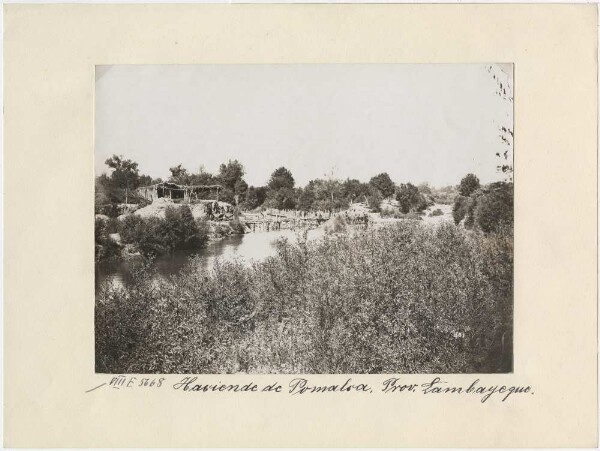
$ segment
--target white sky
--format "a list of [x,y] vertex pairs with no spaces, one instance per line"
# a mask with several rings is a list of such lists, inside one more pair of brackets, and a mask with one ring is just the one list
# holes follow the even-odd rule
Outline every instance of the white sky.
[[[512,126],[512,105],[494,94],[498,86],[484,65],[444,65],[365,64],[361,65],[149,65],[97,66],[96,83],[96,173],[106,172],[104,160],[115,152],[138,162],[141,173],[164,178],[169,175],[168,168],[181,163],[193,173],[201,166],[216,174],[220,163],[236,158],[245,165],[247,182],[251,185],[265,185],[273,170],[281,166],[289,168],[299,185],[331,173],[340,178],[356,178],[366,182],[379,172],[388,172],[396,183],[426,181],[435,186],[457,184],[466,173],[473,172],[485,183],[502,179],[496,171],[497,160],[495,153],[505,150],[498,135],[500,126]],[[512,80],[512,65],[502,64],[496,72]]]

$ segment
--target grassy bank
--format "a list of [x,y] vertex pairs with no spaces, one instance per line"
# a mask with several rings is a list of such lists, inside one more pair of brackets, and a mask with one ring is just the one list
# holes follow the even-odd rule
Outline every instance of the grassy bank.
[[103,288],[96,301],[96,370],[100,372],[127,373],[216,373],[241,371],[260,373],[331,373],[502,372],[511,370],[512,358],[513,251],[511,233],[486,235],[462,229],[447,223],[434,227],[408,221],[381,228],[362,231],[355,236],[334,234],[316,242],[279,242],[277,254],[249,268],[238,262],[218,263],[211,272],[203,272],[195,262],[172,279],[152,283],[150,270],[140,271],[129,288]]

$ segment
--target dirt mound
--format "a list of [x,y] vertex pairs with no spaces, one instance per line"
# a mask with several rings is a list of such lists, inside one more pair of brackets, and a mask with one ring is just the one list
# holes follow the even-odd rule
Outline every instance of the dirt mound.
[[218,211],[230,211],[234,208],[229,204],[225,202],[205,201],[189,204],[185,203],[177,204],[168,199],[159,198],[149,205],[134,212],[134,214],[144,218],[154,217],[165,218],[165,210],[169,207],[179,208],[185,206],[189,207],[195,219],[204,219],[207,215],[207,206],[211,204],[211,212],[215,213],[215,205],[218,205]]

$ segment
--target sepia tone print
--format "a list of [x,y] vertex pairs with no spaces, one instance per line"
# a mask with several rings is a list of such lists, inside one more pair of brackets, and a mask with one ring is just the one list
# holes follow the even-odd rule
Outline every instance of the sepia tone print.
[[98,66],[96,70],[95,217],[95,366],[98,373],[504,373],[513,371],[513,64],[369,65]]

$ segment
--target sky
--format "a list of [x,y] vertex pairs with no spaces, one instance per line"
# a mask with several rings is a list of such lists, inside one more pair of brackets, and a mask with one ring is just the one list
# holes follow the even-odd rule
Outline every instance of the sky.
[[181,164],[191,172],[206,171],[217,173],[221,163],[236,159],[244,165],[247,184],[256,186],[265,185],[275,168],[285,165],[292,173],[299,187],[313,179],[331,176],[342,179],[353,178],[366,182],[375,175],[386,171],[396,183],[429,183],[434,186],[456,185],[466,173],[475,173],[483,183],[499,180],[497,152],[506,150],[499,136],[499,126],[513,127],[512,103],[494,94],[498,87],[493,72],[512,87],[512,64],[491,65],[471,64],[300,64],[296,65],[137,65],[97,66],[95,100],[95,168],[97,175],[107,171],[104,161],[114,153],[138,162],[141,173],[166,179],[171,167]]

